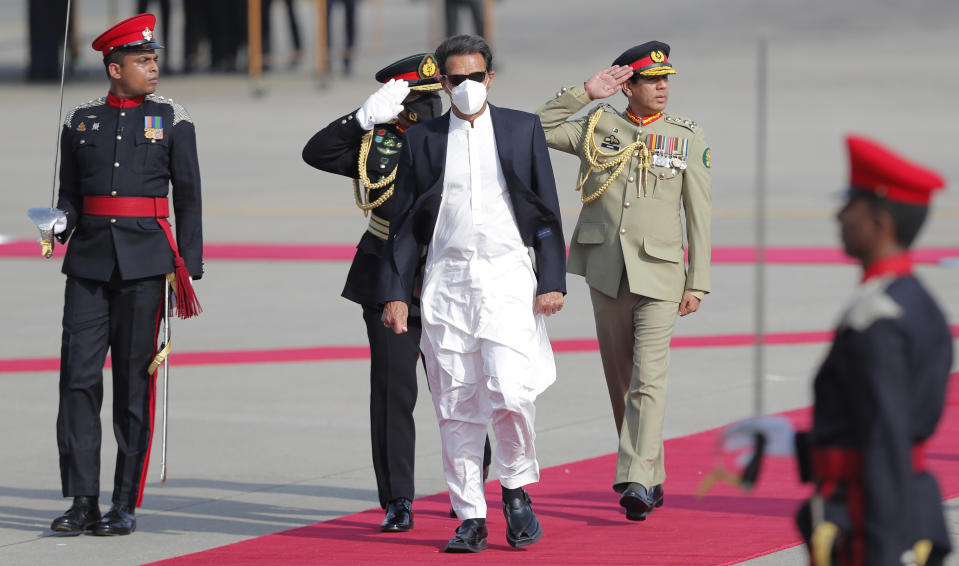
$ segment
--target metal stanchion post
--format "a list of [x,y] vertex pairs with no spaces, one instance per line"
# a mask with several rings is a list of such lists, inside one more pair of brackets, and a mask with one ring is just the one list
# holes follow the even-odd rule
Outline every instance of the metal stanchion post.
[[765,290],[766,206],[766,166],[767,106],[767,38],[761,37],[758,42],[757,57],[756,148],[755,230],[756,244],[755,291],[755,303],[754,390],[754,412],[757,416],[764,413],[764,389],[766,368],[765,351]]

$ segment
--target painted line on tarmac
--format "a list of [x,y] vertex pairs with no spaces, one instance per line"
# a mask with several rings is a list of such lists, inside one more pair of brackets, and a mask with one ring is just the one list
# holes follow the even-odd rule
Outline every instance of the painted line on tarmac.
[[[204,259],[208,261],[292,261],[341,262],[352,261],[357,246],[350,244],[248,243],[209,243],[204,245]],[[765,249],[764,258],[766,263],[777,264],[854,264],[839,247],[770,247]],[[911,255],[916,264],[953,266],[959,263],[959,247],[929,247],[912,250]],[[711,264],[752,264],[758,260],[757,248],[750,246],[713,246]],[[0,242],[0,258],[30,258],[41,259],[39,247],[35,240],[19,239],[8,242]],[[55,257],[63,257],[65,246],[57,246],[54,251]]]
[[[229,365],[251,364],[364,360],[369,358],[369,347],[365,346],[325,346],[256,350],[238,350],[173,352],[169,357],[170,366]],[[732,334],[674,336],[670,346],[675,349],[752,346],[758,342],[754,333]],[[768,333],[762,343],[769,346],[780,346],[818,344],[830,341],[833,335],[833,331],[794,332]],[[59,370],[59,358],[42,358],[0,359],[0,373],[46,372]],[[581,353],[598,351],[598,341],[594,338],[573,338],[569,339],[557,339],[550,341],[555,353]],[[959,337],[959,325],[950,326],[953,337]],[[105,367],[112,365],[108,356]]]

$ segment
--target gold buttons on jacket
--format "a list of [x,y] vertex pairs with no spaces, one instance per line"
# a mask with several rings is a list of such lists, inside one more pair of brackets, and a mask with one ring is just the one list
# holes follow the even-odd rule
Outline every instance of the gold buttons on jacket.
[[628,178],[628,182],[632,182],[636,179],[635,178],[634,176],[631,176]]
[[116,138],[117,140],[121,140],[122,138],[122,136],[121,135],[117,135]]
[[627,201],[627,202],[624,203],[624,208],[629,208],[631,205],[631,203]]
[[110,221],[112,223],[116,223],[116,219],[115,218],[111,218]]
[[125,112],[121,112],[120,115],[121,117],[125,117],[126,113],[125,115]]
[[120,166],[119,162],[115,162],[114,165],[115,168],[118,168]]
[[116,190],[112,190],[114,191],[111,191],[111,196],[115,196],[117,195],[117,191]]
[[621,234],[625,234],[626,233],[626,229],[624,228],[623,227],[620,231]]

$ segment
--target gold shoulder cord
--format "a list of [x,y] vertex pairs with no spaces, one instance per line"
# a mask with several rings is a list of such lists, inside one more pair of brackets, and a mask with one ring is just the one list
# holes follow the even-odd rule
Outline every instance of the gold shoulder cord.
[[[364,135],[361,141],[358,162],[358,171],[359,179],[353,179],[355,203],[364,212],[364,216],[368,215],[369,211],[378,207],[391,197],[395,188],[392,186],[373,202],[369,201],[371,191],[385,187],[393,183],[396,177],[398,166],[394,168],[392,172],[381,180],[374,183],[369,178],[366,170],[367,160],[372,143],[373,131],[371,130]],[[360,182],[366,189],[365,196],[361,193]]]
[[[650,154],[646,145],[641,139],[634,142],[613,153],[605,153],[596,148],[593,139],[594,130],[604,110],[602,105],[591,115],[587,124],[584,143],[584,156],[591,167],[582,177],[576,188],[577,192],[582,189],[593,170],[602,170],[616,167],[607,180],[595,191],[589,195],[581,194],[582,205],[588,205],[603,195],[612,183],[624,170],[632,152],[638,150],[640,159],[639,167],[643,172],[643,188],[647,186],[647,175],[650,165]],[[597,157],[606,157],[605,162],[597,161]]]

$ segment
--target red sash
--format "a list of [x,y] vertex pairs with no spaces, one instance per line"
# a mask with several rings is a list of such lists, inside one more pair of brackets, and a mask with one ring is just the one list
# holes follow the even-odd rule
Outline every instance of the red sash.
[[166,198],[97,196],[83,196],[83,214],[99,216],[132,217],[145,217],[156,218],[167,238],[174,255],[175,278],[174,291],[176,299],[176,313],[179,318],[188,318],[198,315],[202,310],[191,283],[189,273],[181,256],[171,227],[167,219],[169,215],[169,205]]

